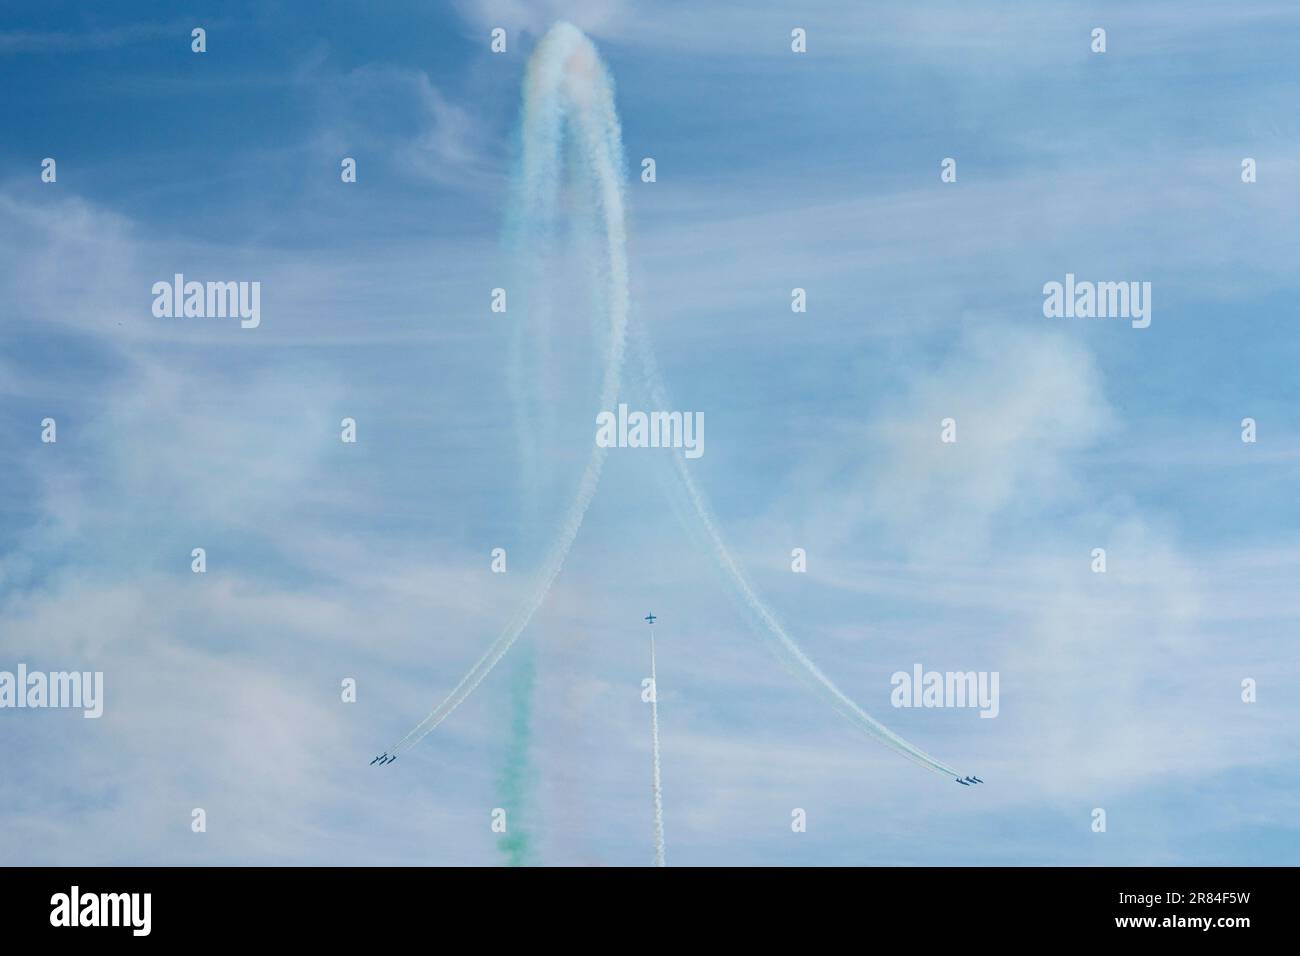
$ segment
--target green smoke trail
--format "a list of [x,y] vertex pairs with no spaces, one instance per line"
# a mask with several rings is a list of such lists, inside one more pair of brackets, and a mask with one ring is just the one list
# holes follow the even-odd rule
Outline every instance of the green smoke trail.
[[[599,401],[595,409],[613,409],[620,395],[629,307],[629,295],[623,179],[626,168],[611,79],[589,39],[574,26],[561,22],[552,27],[538,44],[526,70],[520,175],[523,191],[517,208],[522,227],[530,231],[532,248],[540,248],[559,211],[559,190],[566,153],[560,148],[567,143],[582,161],[577,167],[599,212],[596,235],[604,251],[590,267],[601,289],[609,321]],[[599,485],[607,449],[593,443],[585,467],[557,531],[536,572],[535,584],[524,604],[461,681],[425,718],[385,752],[396,759],[439,726],[479,685],[514,644],[545,601],[564,564]]]
[[530,795],[533,772],[530,760],[532,733],[532,702],[535,679],[534,653],[531,645],[525,644],[519,651],[510,679],[510,732],[505,761],[498,783],[500,805],[507,811],[507,831],[498,839],[498,846],[509,866],[527,866],[534,862],[530,818],[532,809]]

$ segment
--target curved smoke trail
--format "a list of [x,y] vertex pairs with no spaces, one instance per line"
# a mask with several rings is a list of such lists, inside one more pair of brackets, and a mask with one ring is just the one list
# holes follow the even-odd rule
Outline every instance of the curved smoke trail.
[[[628,323],[628,279],[622,182],[623,158],[621,135],[610,80],[590,41],[573,26],[560,22],[545,35],[529,62],[525,79],[521,216],[523,222],[550,222],[556,211],[563,131],[568,126],[582,161],[579,173],[591,179],[604,231],[603,277],[606,282],[609,334],[599,408],[614,408],[619,393]],[[844,694],[811,660],[754,590],[724,541],[705,496],[691,476],[682,456],[672,455],[677,474],[695,514],[710,540],[715,558],[787,668],[808,683],[814,691],[863,732],[927,769],[958,778],[958,772],[885,727]],[[571,548],[599,482],[605,450],[595,445],[559,532],[546,555],[533,593],[486,652],[443,702],[387,752],[393,757],[410,748],[440,724],[481,682],[514,643],[544,601]],[[652,400],[659,409],[671,408],[644,331],[634,330]],[[659,807],[657,802],[656,857],[661,853]]]
[[[620,388],[628,312],[628,280],[622,180],[624,166],[620,127],[613,101],[612,84],[592,44],[583,33],[567,23],[559,23],[544,36],[527,65],[522,132],[521,221],[535,225],[552,221],[556,211],[563,136],[566,126],[583,161],[579,174],[590,178],[604,234],[604,261],[598,266],[605,284],[609,326],[599,408],[614,408]],[[534,591],[489,648],[449,695],[387,753],[395,757],[419,742],[471,694],[515,642],[544,601],[563,566],[598,485],[606,451],[595,444],[558,533],[544,557]]]
[[[746,607],[756,618],[760,632],[776,640],[772,646],[781,662],[852,723],[870,736],[927,769],[955,777],[961,776],[955,769],[931,756],[884,726],[843,693],[817,666],[790,635],[773,611],[762,601],[725,543],[706,497],[692,477],[683,455],[672,454],[677,476],[687,495],[692,511],[707,535],[715,558]],[[633,343],[641,359],[643,372],[652,407],[663,409],[673,408],[659,373],[647,335],[638,323],[632,327]]]

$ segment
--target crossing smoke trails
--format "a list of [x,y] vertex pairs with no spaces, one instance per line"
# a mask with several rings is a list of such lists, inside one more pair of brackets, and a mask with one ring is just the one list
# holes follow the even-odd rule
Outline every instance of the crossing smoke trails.
[[652,783],[654,814],[654,866],[665,867],[665,850],[662,797],[659,732],[657,709],[658,691],[653,632],[651,638],[651,663],[652,667],[651,680],[652,693],[651,698],[651,713],[653,764]]
[[[621,134],[610,80],[591,42],[574,26],[559,22],[543,37],[529,62],[525,81],[520,225],[525,228],[552,220],[556,213],[563,131],[571,130],[581,160],[578,174],[587,176],[595,194],[603,228],[604,260],[592,265],[605,282],[609,329],[599,409],[615,408],[618,399],[628,327],[628,284],[622,180],[624,168]],[[676,472],[696,519],[704,530],[720,567],[782,663],[859,729],[922,767],[957,778],[958,772],[894,733],[853,702],[815,665],[754,590],[723,540],[707,500],[692,478],[683,456],[672,454]],[[546,598],[563,565],[599,483],[606,449],[594,447],[558,534],[541,565],[536,588],[500,635],[450,694],[387,753],[395,756],[411,748],[443,721],[476,688],[517,639]],[[657,370],[648,338],[638,325],[633,330],[649,394],[656,408],[673,409]],[[656,861],[662,855],[656,743]],[[651,710],[657,740],[657,713]]]

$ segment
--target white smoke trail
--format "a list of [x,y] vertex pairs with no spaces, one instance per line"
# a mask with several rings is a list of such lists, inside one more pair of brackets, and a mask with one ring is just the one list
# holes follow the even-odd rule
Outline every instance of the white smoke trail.
[[[864,732],[927,769],[955,777],[960,776],[956,770],[936,759],[887,728],[850,699],[816,666],[754,590],[724,541],[707,500],[692,476],[683,455],[672,454],[676,473],[686,492],[694,514],[705,531],[716,559],[746,606],[759,622],[761,632],[775,638],[778,657],[793,673],[805,680],[821,697]],[[659,373],[647,335],[638,323],[632,327],[633,342],[641,359],[645,382],[653,408],[673,409]]]
[[[620,127],[615,109],[611,82],[590,41],[573,26],[560,22],[547,33],[530,59],[525,84],[520,222],[525,228],[552,221],[556,211],[563,132],[566,127],[573,133],[582,168],[577,173],[591,177],[604,231],[606,261],[596,266],[606,283],[609,332],[599,408],[608,410],[617,404],[628,324],[628,281],[622,176],[624,167]],[[779,659],[859,729],[927,769],[957,777],[959,773],[895,734],[852,701],[815,665],[753,589],[724,542],[705,497],[695,483],[681,455],[673,455],[676,472],[722,569],[765,634],[775,639]],[[534,591],[486,652],[447,697],[388,752],[394,759],[433,730],[476,688],[519,637],[545,599],[562,568],[599,483],[606,450],[595,445],[558,534],[544,558]],[[634,329],[651,397],[658,408],[671,408],[644,331]],[[658,765],[657,704],[651,707],[655,743],[656,862],[662,861],[662,828]]]
[[658,689],[653,631],[651,637],[651,662],[652,666],[651,681],[652,692],[651,703],[653,765],[652,784],[654,811],[654,844],[655,848],[654,865],[658,867],[665,867],[665,853],[661,777],[659,730],[657,710]]
[[[622,180],[624,167],[621,134],[608,75],[589,39],[573,26],[559,22],[542,38],[526,69],[522,130],[522,165],[519,228],[537,229],[552,221],[556,211],[564,130],[569,129],[582,164],[577,174],[590,177],[604,234],[605,261],[592,267],[604,281],[609,323],[599,408],[608,410],[617,404],[624,358],[628,309],[628,280]],[[566,559],[597,488],[606,451],[595,444],[558,533],[542,561],[534,591],[488,649],[448,696],[387,753],[397,755],[419,742],[471,694],[515,642],[545,600]]]

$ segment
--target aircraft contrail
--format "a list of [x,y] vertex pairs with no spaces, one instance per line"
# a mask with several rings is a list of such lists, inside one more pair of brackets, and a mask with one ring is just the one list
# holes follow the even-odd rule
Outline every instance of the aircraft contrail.
[[[757,619],[760,632],[775,639],[778,659],[859,729],[927,769],[955,777],[961,776],[955,769],[931,756],[884,726],[843,693],[812,661],[754,589],[723,539],[707,499],[694,480],[683,455],[672,453],[676,474],[687,495],[692,511],[707,535],[715,558],[746,607]],[[647,333],[635,323],[632,328],[633,344],[641,360],[645,383],[653,407],[663,409],[674,408],[659,374]]]
[[657,709],[658,690],[653,630],[651,636],[651,716],[653,760],[652,767],[652,783],[654,814],[654,866],[665,867],[665,853],[661,777],[659,731]]
[[[615,407],[620,389],[628,324],[628,277],[622,180],[624,167],[621,135],[610,79],[592,44],[576,27],[562,22],[550,28],[529,61],[525,80],[522,137],[521,197],[515,213],[521,226],[550,222],[556,215],[561,154],[565,128],[571,132],[581,161],[575,175],[587,177],[597,202],[605,247],[603,261],[592,266],[605,282],[610,327],[601,388],[601,410]],[[753,588],[724,541],[707,499],[692,477],[683,456],[673,454],[674,465],[693,512],[706,534],[717,562],[785,666],[863,732],[925,768],[960,779],[958,772],[888,729],[843,693],[811,660]],[[479,685],[531,621],[560,572],[599,483],[606,450],[595,445],[558,534],[543,560],[535,589],[503,631],[465,677],[433,711],[379,759],[389,763],[432,731]],[[633,328],[651,398],[659,409],[671,409],[646,333],[638,325]],[[657,709],[651,708],[655,738],[656,860],[662,859],[661,810],[658,787]]]
[[[619,393],[624,358],[629,297],[623,188],[624,162],[621,135],[610,79],[591,42],[582,32],[568,23],[558,23],[543,37],[526,66],[522,128],[521,195],[516,213],[523,228],[540,229],[556,215],[562,147],[566,127],[582,160],[575,174],[589,178],[603,230],[604,261],[592,265],[604,283],[609,322],[599,409],[614,408]],[[489,648],[445,699],[386,753],[395,757],[420,741],[470,695],[515,642],[545,600],[566,559],[597,489],[607,449],[594,445],[558,533],[544,557],[533,592]]]

